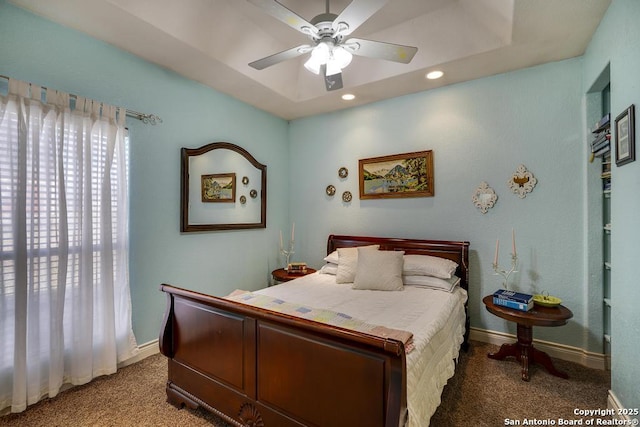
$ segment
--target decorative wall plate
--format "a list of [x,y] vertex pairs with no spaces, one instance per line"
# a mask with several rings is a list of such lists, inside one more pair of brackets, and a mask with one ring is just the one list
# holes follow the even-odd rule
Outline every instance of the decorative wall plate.
[[342,198],[343,202],[347,202],[345,203],[351,202],[352,198],[352,196],[351,192],[347,191],[345,191],[344,193],[343,191]]
[[497,196],[495,192],[487,183],[483,181],[476,189],[472,197],[472,200],[475,206],[484,214],[491,208],[493,207],[497,199]]
[[245,204],[246,202],[246,196],[242,195],[241,197],[240,195],[240,202],[241,204]]
[[525,198],[527,194],[533,191],[533,189],[537,183],[537,179],[533,175],[525,166],[521,164],[516,171],[508,181],[508,185],[512,192],[516,194],[521,198]]
[[251,189],[253,190],[250,190],[250,197],[252,198],[256,198],[257,196],[257,191],[255,189]]
[[246,176],[245,175],[242,179],[242,183],[245,185],[248,185],[249,181],[249,178]]
[[345,167],[341,167],[338,172],[338,176],[341,178],[347,178],[348,174],[348,169]]
[[328,185],[325,190],[327,195],[330,196],[336,195],[335,194],[336,190],[335,186],[331,185]]

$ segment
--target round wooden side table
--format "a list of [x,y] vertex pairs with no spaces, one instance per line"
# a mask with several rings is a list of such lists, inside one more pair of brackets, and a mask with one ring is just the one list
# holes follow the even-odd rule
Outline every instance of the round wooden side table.
[[541,326],[552,327],[565,325],[569,319],[573,317],[572,311],[561,305],[554,307],[547,307],[536,305],[530,310],[525,312],[493,304],[493,295],[488,295],[483,298],[487,311],[503,319],[517,323],[517,342],[512,344],[503,344],[497,353],[488,353],[490,359],[502,360],[510,356],[520,361],[522,366],[522,380],[530,381],[529,370],[530,364],[540,364],[551,374],[568,380],[568,373],[557,370],[548,354],[535,348],[532,343],[533,337],[532,326]]

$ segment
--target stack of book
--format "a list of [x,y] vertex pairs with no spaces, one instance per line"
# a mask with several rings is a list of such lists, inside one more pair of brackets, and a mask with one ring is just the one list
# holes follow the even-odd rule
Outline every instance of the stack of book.
[[591,143],[591,151],[595,157],[601,157],[610,151],[610,141],[611,137],[610,130],[610,114],[606,114],[601,120],[596,123],[596,128],[592,131],[594,138]]
[[533,295],[532,295],[502,289],[497,291],[493,295],[493,304],[506,307],[522,311],[529,311],[534,306]]
[[287,267],[287,272],[290,274],[306,274],[307,272],[307,266],[305,262],[292,262],[294,263],[289,263]]

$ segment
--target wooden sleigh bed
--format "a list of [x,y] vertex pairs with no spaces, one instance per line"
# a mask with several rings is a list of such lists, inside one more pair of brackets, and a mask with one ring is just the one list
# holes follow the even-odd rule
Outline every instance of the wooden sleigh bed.
[[[400,341],[337,327],[163,284],[160,289],[167,294],[167,307],[160,335],[160,350],[168,359],[167,401],[178,407],[204,408],[216,414],[232,425],[277,427],[300,426],[338,427],[343,426],[391,427],[404,426],[407,422],[407,396],[406,353],[404,344]],[[468,242],[403,239],[331,235],[328,240],[327,255],[339,248],[378,244],[381,250],[401,250],[408,254],[429,255],[449,259],[459,264],[456,274],[460,279],[460,287],[468,291]],[[469,320],[466,315],[463,349],[468,345]]]

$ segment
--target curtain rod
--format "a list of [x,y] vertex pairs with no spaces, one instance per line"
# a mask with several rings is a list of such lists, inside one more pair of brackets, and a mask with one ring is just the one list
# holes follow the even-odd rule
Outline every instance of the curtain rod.
[[[156,125],[164,121],[158,116],[154,114],[149,114],[143,113],[128,109],[126,109],[126,114],[127,116],[141,121],[146,124]],[[0,74],[0,78],[8,81],[9,77]],[[77,95],[69,94],[72,99],[77,99]],[[42,89],[46,90],[46,87],[42,86]]]

